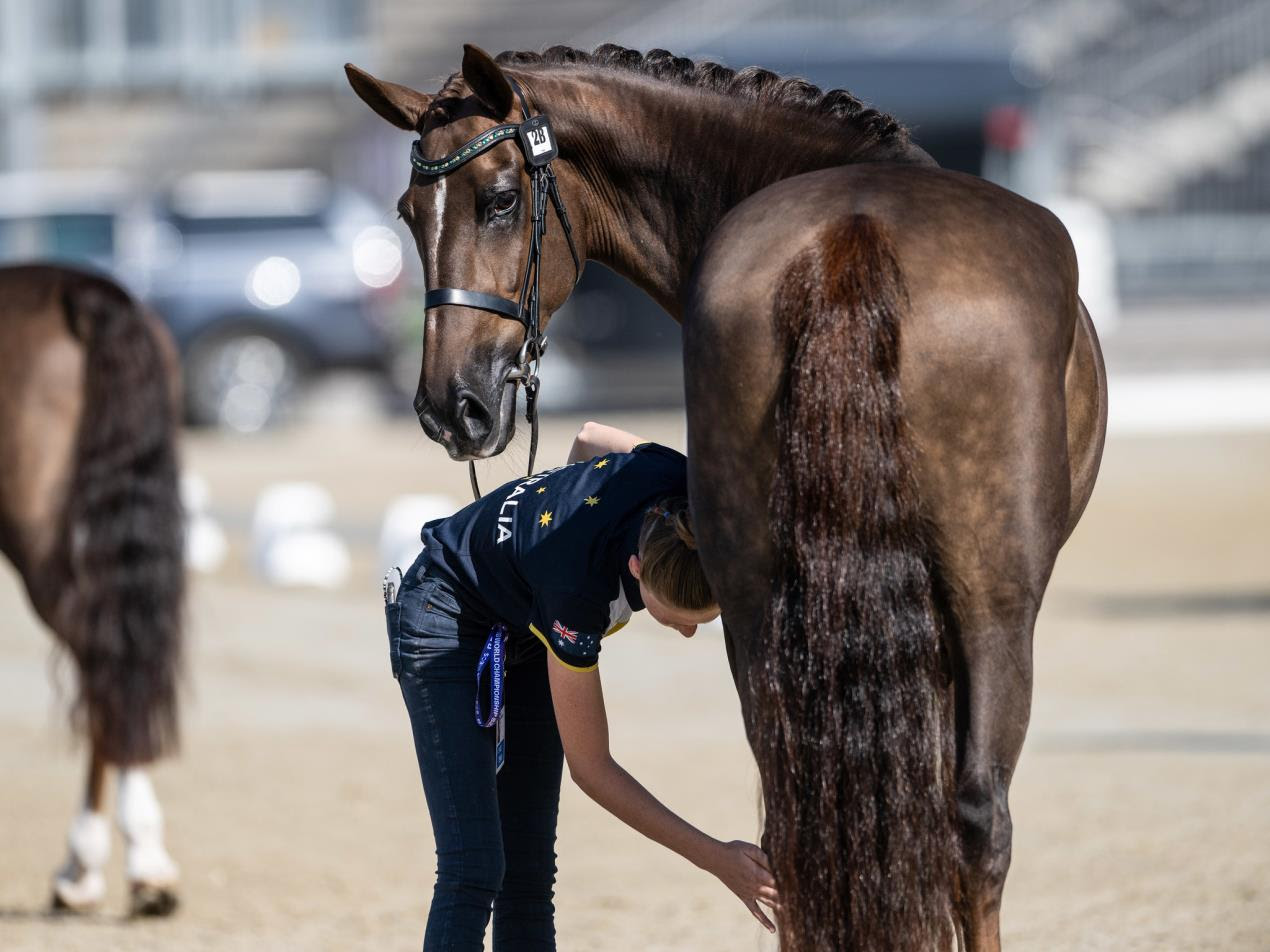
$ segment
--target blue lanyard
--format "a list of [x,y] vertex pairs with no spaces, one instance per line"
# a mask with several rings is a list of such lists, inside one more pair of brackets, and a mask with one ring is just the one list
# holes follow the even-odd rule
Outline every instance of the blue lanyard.
[[[502,711],[505,670],[505,656],[508,633],[505,625],[500,623],[492,627],[479,659],[476,674],[475,716],[477,725],[482,728],[488,728],[494,725]],[[482,677],[488,665],[490,672],[490,709],[487,717],[482,711]]]

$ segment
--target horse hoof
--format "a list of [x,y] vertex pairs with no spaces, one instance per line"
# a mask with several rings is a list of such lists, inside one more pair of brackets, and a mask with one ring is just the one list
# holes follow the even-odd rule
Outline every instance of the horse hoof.
[[77,915],[92,915],[99,911],[102,905],[98,900],[84,901],[74,901],[63,895],[55,888],[52,892],[49,904],[50,912],[56,915],[72,916]]
[[131,887],[130,917],[164,917],[172,914],[178,908],[179,900],[175,889],[170,886],[157,885],[141,882],[134,882]]
[[54,877],[50,902],[51,912],[58,914],[90,914],[99,910],[105,897],[105,879],[99,871],[81,871],[77,877],[60,873]]

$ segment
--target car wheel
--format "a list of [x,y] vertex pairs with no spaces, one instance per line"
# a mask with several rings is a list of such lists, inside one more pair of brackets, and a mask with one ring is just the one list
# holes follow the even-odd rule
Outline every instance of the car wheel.
[[256,432],[275,422],[287,412],[302,375],[301,361],[293,348],[273,337],[257,331],[243,330],[218,334],[191,347],[185,359],[186,402],[187,412],[192,422],[217,426],[241,433]]

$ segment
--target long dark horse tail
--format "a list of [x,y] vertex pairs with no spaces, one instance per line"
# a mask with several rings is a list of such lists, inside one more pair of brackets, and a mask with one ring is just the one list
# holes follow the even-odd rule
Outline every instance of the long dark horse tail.
[[953,941],[957,872],[954,814],[952,706],[943,654],[944,626],[931,533],[919,506],[913,449],[903,417],[899,380],[899,318],[908,296],[889,241],[876,221],[858,214],[833,226],[788,266],[777,291],[774,316],[789,362],[776,407],[778,459],[770,502],[776,580],[753,686],[758,714],[756,751],[765,792],[766,842],[784,908],[779,918],[782,948],[796,952],[920,952],[948,948]]
[[122,765],[145,763],[171,751],[177,741],[177,684],[181,667],[184,583],[183,526],[175,443],[177,407],[169,361],[152,323],[123,290],[102,278],[79,276],[66,284],[63,302],[70,326],[84,344],[83,408],[66,514],[67,583],[73,587],[63,631],[79,672],[79,690],[72,718],[107,762]]

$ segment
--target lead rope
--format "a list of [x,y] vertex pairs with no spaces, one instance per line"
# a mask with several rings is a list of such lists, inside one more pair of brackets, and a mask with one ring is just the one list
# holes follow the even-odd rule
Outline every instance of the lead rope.
[[[528,475],[533,475],[533,466],[537,449],[539,433],[538,417],[536,409],[537,379],[535,376],[532,388],[526,383],[526,418],[531,426],[531,437],[529,454]],[[475,500],[480,500],[482,496],[475,468],[474,461],[469,461],[469,473],[472,492]]]

